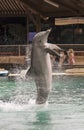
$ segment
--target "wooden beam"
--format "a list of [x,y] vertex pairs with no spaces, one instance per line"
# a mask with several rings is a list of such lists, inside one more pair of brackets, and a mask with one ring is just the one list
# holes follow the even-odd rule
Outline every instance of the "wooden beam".
[[70,5],[71,4],[64,2],[66,1],[60,1],[56,0],[56,4],[57,3],[60,5],[65,7],[65,9],[67,9],[73,13],[77,15],[79,15],[80,14],[78,9],[74,6],[74,7]]
[[[63,17],[68,17],[72,16],[70,17],[75,16],[73,17],[78,16],[78,14],[74,14],[72,11],[72,13],[69,11],[64,10],[66,11],[62,10],[64,11],[61,10],[60,12],[59,10],[55,12],[49,12],[47,13],[47,17],[52,17],[50,16],[57,17],[59,18],[65,16]],[[81,16],[82,16],[82,15],[81,14]]]
[[41,30],[41,20],[39,15],[37,15],[36,18],[37,23],[36,28],[36,32],[40,32]]
[[40,15],[41,14],[37,14],[33,15],[26,4],[23,3],[24,6],[26,10],[27,14],[31,20],[32,20],[36,27],[36,32],[42,31],[41,30],[41,23],[40,18],[41,20]]
[[36,15],[32,16],[34,15],[30,13],[32,12],[28,12],[28,15],[31,20],[32,20],[36,27],[36,32],[37,32],[41,31],[41,23],[40,19],[41,19],[39,15]]
[[31,20],[32,20],[35,25],[37,25],[37,21],[36,20],[31,12],[27,11],[27,14]]
[[33,13],[39,15],[40,15],[41,18],[45,20],[48,18],[46,16],[42,14],[43,13],[39,11],[33,4],[34,3],[30,3],[32,2],[28,0],[16,0],[23,3],[21,4],[24,4],[28,9],[29,10]]

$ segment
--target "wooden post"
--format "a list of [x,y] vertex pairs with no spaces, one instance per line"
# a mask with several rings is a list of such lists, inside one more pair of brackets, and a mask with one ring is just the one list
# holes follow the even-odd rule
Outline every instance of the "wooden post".
[[29,55],[28,56],[29,52],[29,46],[28,48],[29,40],[29,18],[27,14],[27,20],[26,24],[27,22],[26,28],[27,26],[27,46],[25,48],[26,52],[25,61],[27,67],[29,65],[27,64]]
[[27,45],[29,42],[29,18],[27,14],[27,26],[26,24],[27,30]]
[[42,31],[41,30],[41,20],[40,15],[37,15],[36,18],[36,24],[37,22],[36,27],[36,32]]

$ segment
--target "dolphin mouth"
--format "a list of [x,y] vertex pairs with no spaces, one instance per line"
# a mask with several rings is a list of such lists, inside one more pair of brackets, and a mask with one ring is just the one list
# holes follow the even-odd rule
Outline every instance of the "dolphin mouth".
[[46,39],[48,39],[48,37],[51,31],[51,29],[48,29],[46,32]]
[[48,29],[46,32],[46,33],[50,33],[52,29]]

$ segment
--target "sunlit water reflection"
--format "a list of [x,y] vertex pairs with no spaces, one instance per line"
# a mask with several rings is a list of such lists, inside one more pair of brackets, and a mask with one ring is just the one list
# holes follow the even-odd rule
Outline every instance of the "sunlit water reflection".
[[44,105],[37,105],[35,104],[36,92],[36,88],[35,84],[32,79],[30,79],[27,81],[18,80],[16,81],[8,81],[8,79],[2,78],[0,78],[0,130],[84,130],[84,77],[61,76],[61,77],[58,76],[53,78],[53,87],[51,92],[49,96],[48,102]]

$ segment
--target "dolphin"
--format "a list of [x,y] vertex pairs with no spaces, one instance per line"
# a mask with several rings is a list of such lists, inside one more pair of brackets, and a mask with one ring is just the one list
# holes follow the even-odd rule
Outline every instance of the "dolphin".
[[50,30],[43,31],[36,34],[33,39],[32,44],[31,58],[31,62],[30,69],[27,71],[26,76],[27,77],[32,74],[34,78],[36,85],[37,89],[37,93],[36,104],[42,104],[46,103],[46,102],[48,98],[48,96],[52,87],[52,67],[51,63],[50,54],[59,55],[58,52],[55,51],[58,50],[56,51],[61,50],[61,48],[53,44],[47,43],[47,41],[49,34],[51,30],[49,29]]

